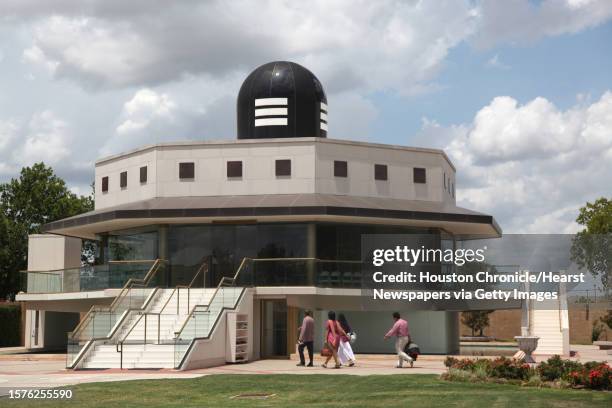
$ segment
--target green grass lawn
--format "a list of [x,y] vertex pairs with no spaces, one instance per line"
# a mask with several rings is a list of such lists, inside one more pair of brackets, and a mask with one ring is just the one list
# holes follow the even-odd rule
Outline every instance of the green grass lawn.
[[[513,385],[458,383],[441,381],[435,375],[386,375],[372,376],[328,375],[214,375],[195,379],[146,380],[85,384],[71,387],[75,396],[69,401],[13,400],[1,399],[0,407],[37,407],[60,406],[97,407],[219,407],[296,406],[385,407],[396,406],[425,407],[531,407],[612,407],[612,393],[587,391],[527,388]],[[234,399],[229,398],[240,393],[273,393],[277,395],[266,400]]]

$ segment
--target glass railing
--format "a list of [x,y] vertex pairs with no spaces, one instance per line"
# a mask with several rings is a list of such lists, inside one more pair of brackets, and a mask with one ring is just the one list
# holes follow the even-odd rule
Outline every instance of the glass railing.
[[[122,288],[129,279],[143,279],[155,260],[146,261],[112,261],[107,264],[87,266],[49,271],[24,271],[25,281],[22,288],[28,293],[63,293],[98,290],[110,288]],[[156,277],[160,283],[164,281],[165,277],[160,275]]]
[[309,258],[268,258],[264,259],[248,259],[237,278],[236,286],[306,286],[352,288],[360,288],[363,276],[362,261],[342,260],[328,260]]
[[156,289],[159,285],[159,276],[164,274],[166,262],[161,260],[150,261],[150,266],[142,278],[130,278],[110,306],[104,307],[92,307],[73,332],[68,333],[67,346],[67,367],[73,368],[81,357],[79,355],[83,350],[92,340],[109,339],[112,335],[113,330],[125,315],[131,310],[140,310],[146,306],[146,302],[153,297]]
[[227,287],[219,287],[211,299],[209,305],[198,305],[193,308],[191,313],[175,339],[174,355],[175,363],[175,367],[179,368],[192,343],[196,339],[208,339],[221,316],[224,309],[233,309],[237,307],[238,302],[246,288],[229,286]]
[[63,277],[60,271],[51,271],[47,272],[29,272],[22,274],[27,278],[22,286],[22,290],[28,293],[55,293],[62,292],[63,286]]

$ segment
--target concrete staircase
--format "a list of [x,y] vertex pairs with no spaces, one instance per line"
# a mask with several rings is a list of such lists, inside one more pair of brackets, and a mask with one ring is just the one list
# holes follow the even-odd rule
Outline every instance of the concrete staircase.
[[[187,290],[161,289],[147,311],[147,315],[134,313],[130,315],[118,330],[112,341],[104,343],[96,343],[82,362],[81,368],[173,368],[175,357],[174,342],[175,332],[179,331],[195,305],[208,305],[216,289],[193,288],[189,290],[189,300]],[[146,320],[146,339],[149,344],[145,344],[145,318]],[[123,344],[118,348],[118,342]],[[122,354],[117,350],[123,349]]]
[[561,296],[561,300],[554,300],[532,303],[533,307],[530,312],[530,331],[531,335],[539,337],[538,346],[534,353],[535,355],[548,356],[552,355],[569,356],[569,334],[568,311],[565,296]]

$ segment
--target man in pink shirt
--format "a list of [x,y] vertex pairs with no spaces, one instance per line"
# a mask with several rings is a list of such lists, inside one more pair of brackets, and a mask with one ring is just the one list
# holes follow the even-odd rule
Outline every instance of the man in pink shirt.
[[406,361],[411,364],[409,365],[412,367],[414,363],[413,359],[404,352],[404,348],[410,339],[407,320],[401,319],[399,312],[393,312],[393,318],[395,322],[393,326],[384,337],[385,340],[394,336],[396,336],[395,348],[398,356],[398,362],[396,366],[398,368],[403,368],[403,362]]

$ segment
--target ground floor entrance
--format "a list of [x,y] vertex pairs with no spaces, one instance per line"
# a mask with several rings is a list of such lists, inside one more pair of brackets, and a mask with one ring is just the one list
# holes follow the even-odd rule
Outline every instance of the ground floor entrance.
[[262,358],[287,358],[289,354],[287,336],[288,319],[287,308],[287,304],[285,299],[266,299],[261,301],[261,349],[260,353]]

